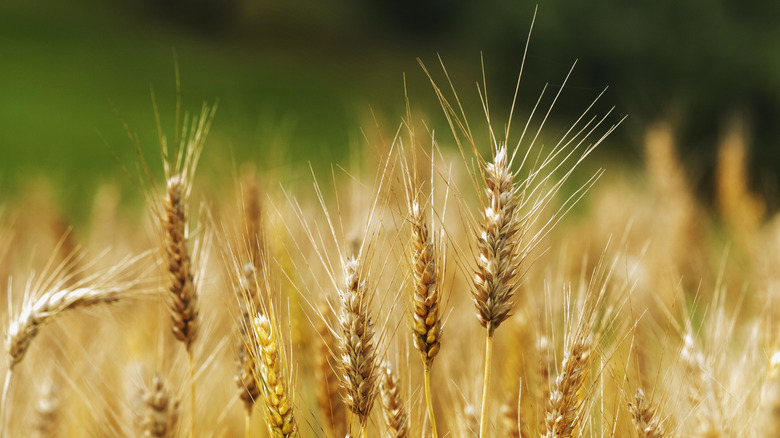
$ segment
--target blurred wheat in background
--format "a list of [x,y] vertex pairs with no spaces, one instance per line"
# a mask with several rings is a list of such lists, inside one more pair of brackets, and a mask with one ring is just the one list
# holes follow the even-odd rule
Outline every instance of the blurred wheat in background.
[[[193,114],[178,98],[169,114],[153,94],[148,111],[156,128],[160,159],[127,127],[136,154],[119,158],[144,207],[125,204],[115,181],[98,182],[83,225],[71,226],[46,182],[30,181],[24,196],[0,204],[0,275],[8,305],[4,313],[6,368],[0,415],[1,436],[294,437],[780,437],[780,223],[771,209],[774,202],[751,188],[748,119],[737,113],[724,125],[712,173],[694,174],[682,159],[675,125],[663,117],[641,129],[644,168],[629,170],[597,153],[626,119],[601,104],[610,96],[601,89],[575,111],[564,102],[577,68],[564,69],[561,83],[527,91],[522,72],[532,63],[526,44],[513,92],[494,99],[485,59],[476,89],[461,88],[445,62],[421,62],[421,73],[439,107],[435,115],[413,105],[417,97],[405,88],[404,111],[391,123],[376,113],[365,119],[360,143],[342,163],[310,164],[286,179],[260,161],[235,156],[209,135],[221,111],[209,103]],[[704,202],[695,179],[710,178],[714,202]],[[202,155],[211,174],[201,177]]]

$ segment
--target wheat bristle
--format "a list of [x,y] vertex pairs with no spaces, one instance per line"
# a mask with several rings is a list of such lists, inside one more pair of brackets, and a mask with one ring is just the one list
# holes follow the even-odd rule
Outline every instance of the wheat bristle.
[[517,210],[518,204],[514,182],[514,176],[509,167],[509,160],[506,146],[500,146],[496,152],[494,161],[485,165],[485,179],[487,202],[482,213],[483,221],[478,237],[478,248],[477,269],[474,278],[473,300],[477,308],[479,321],[488,331],[488,336],[492,336],[497,327],[510,316],[513,305],[513,297],[517,288],[517,278],[519,271],[519,259],[516,254],[516,249],[519,245],[521,222]]
[[262,393],[265,402],[268,425],[271,436],[277,438],[297,437],[298,432],[293,413],[292,401],[289,397],[283,357],[275,330],[270,321],[265,315],[260,314],[254,318],[254,330],[259,346],[259,356],[260,360],[259,375],[263,389]]
[[400,384],[397,377],[394,373],[390,362],[387,361],[382,364],[382,375],[380,379],[380,397],[383,410],[383,414],[388,431],[388,436],[395,438],[406,438],[409,434],[408,416],[406,410],[406,408],[400,395]]
[[377,394],[377,380],[375,348],[373,339],[374,333],[373,322],[369,314],[370,299],[365,281],[361,276],[361,267],[359,261],[354,257],[349,257],[345,263],[345,286],[339,293],[342,309],[339,321],[341,328],[339,343],[340,351],[342,386],[346,393],[345,401],[350,410],[359,416],[361,425],[365,425]]
[[187,226],[185,198],[185,181],[179,174],[168,179],[167,186],[167,194],[164,204],[164,221],[166,252],[169,277],[170,278],[169,295],[170,312],[173,324],[173,333],[177,340],[183,342],[189,352],[197,330],[196,318],[198,313],[197,298],[189,252],[187,248]]

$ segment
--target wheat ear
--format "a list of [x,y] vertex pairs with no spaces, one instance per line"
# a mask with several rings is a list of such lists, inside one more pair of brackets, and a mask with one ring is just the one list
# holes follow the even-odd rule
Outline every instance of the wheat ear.
[[377,393],[377,365],[373,338],[374,334],[373,322],[369,313],[370,298],[365,281],[361,276],[361,265],[355,257],[349,257],[345,262],[345,286],[339,293],[341,304],[341,315],[339,319],[341,330],[339,337],[342,385],[346,393],[345,401],[350,410],[358,416],[364,435],[371,409]]
[[173,437],[175,432],[175,426],[178,419],[178,401],[171,401],[171,396],[166,387],[165,382],[159,373],[154,376],[151,390],[145,393],[143,399],[146,409],[146,413],[143,422],[143,436],[149,438],[153,437],[158,438]]
[[439,351],[442,331],[439,307],[440,301],[439,266],[436,249],[428,231],[428,227],[422,210],[416,200],[411,207],[412,236],[411,241],[411,259],[413,287],[412,298],[412,326],[415,346],[421,354],[424,365],[426,401],[434,438],[438,437],[430,389],[430,373],[433,361]]
[[562,362],[562,370],[557,378],[549,399],[546,414],[547,438],[569,438],[575,435],[581,420],[586,388],[585,384],[589,374],[591,359],[591,345],[589,340],[583,340],[574,343],[570,351],[566,353]]
[[279,438],[298,437],[298,432],[293,413],[293,404],[288,392],[285,370],[284,357],[274,328],[270,320],[264,315],[260,314],[254,318],[254,331],[259,347],[259,380],[262,384],[263,389],[262,393],[265,403],[269,430],[272,437]]
[[518,213],[518,202],[513,174],[510,170],[506,146],[502,146],[496,152],[494,161],[485,165],[485,177],[487,204],[482,212],[483,220],[478,237],[478,245],[477,270],[474,277],[473,299],[478,311],[477,315],[482,326],[486,328],[490,337],[501,323],[509,317],[513,304],[512,300],[517,288],[517,279],[519,271],[520,260],[515,251],[520,242],[521,230],[521,220]]
[[664,431],[660,419],[656,416],[654,408],[646,401],[644,391],[640,388],[636,393],[634,403],[628,403],[630,413],[639,438],[662,438],[667,436]]
[[237,344],[237,372],[234,379],[237,386],[239,399],[244,403],[245,413],[247,417],[251,416],[252,411],[255,401],[260,397],[260,390],[255,379],[255,362],[251,350],[252,347],[247,345],[248,342],[252,342],[247,333],[247,326],[251,323],[251,319],[246,315],[243,322],[239,327],[239,338]]
[[237,370],[234,380],[238,388],[238,397],[244,403],[245,417],[245,436],[249,436],[249,429],[253,407],[260,394],[260,389],[255,377],[256,363],[254,352],[257,347],[254,337],[249,335],[253,322],[251,315],[261,305],[257,292],[258,286],[254,267],[250,261],[244,265],[243,272],[238,281],[239,296],[246,304],[242,312],[242,318],[237,330],[236,357]]
[[392,438],[405,438],[409,436],[409,430],[408,417],[404,403],[400,395],[400,384],[397,377],[394,373],[390,361],[385,361],[382,365],[382,375],[380,379],[380,389],[381,401],[385,423],[388,429],[388,436]]
[[165,236],[167,262],[170,281],[169,289],[170,307],[170,312],[173,324],[173,333],[177,340],[181,341],[189,352],[195,337],[197,329],[196,319],[198,314],[197,295],[193,278],[193,272],[187,244],[187,220],[185,196],[185,182],[181,175],[176,175],[169,178],[167,184],[167,195],[164,200],[164,214],[163,221]]
[[10,325],[6,339],[6,349],[9,360],[9,370],[22,361],[31,343],[43,326],[48,323],[63,311],[100,304],[116,302],[127,293],[127,288],[123,287],[105,288],[95,288],[83,287],[83,288],[59,290],[44,294],[34,302],[26,304],[18,316],[14,319]]

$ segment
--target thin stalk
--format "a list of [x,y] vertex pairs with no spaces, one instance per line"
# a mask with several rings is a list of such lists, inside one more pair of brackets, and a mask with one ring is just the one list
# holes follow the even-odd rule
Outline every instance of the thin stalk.
[[195,423],[196,411],[195,412],[196,404],[196,397],[195,386],[195,374],[193,356],[192,350],[188,349],[189,366],[190,376],[190,406],[191,418],[189,436],[190,438],[194,438]]
[[5,436],[6,427],[6,416],[7,418],[6,408],[7,404],[6,403],[11,380],[12,375],[13,371],[13,365],[9,365],[6,374],[3,388],[2,399],[0,403],[1,408],[0,415],[0,432],[0,436]]
[[250,431],[251,413],[247,410],[245,417],[245,438],[248,438],[250,435]]
[[363,423],[361,423],[361,438],[366,438],[368,437],[367,428],[367,421]]
[[491,337],[489,328],[486,337],[485,361],[485,365],[483,387],[483,391],[480,422],[480,438],[486,438],[487,420],[487,408],[490,376],[492,353],[492,335]]
[[438,436],[434,414],[430,386],[430,366],[426,365],[424,369],[425,388],[426,400],[428,411],[429,417],[431,422],[432,434],[433,438],[438,438]]

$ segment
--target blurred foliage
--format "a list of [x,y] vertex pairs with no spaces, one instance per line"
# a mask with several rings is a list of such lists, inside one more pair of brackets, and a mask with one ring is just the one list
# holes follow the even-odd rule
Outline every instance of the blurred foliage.
[[[317,165],[346,160],[348,148],[361,145],[360,127],[370,123],[370,109],[391,131],[403,115],[403,75],[405,71],[411,96],[431,118],[440,117],[429,85],[414,58],[421,57],[434,73],[440,54],[467,104],[480,111],[473,83],[480,78],[480,52],[484,57],[491,104],[499,115],[508,111],[535,5],[506,0],[492,2],[385,0],[302,0],[287,2],[248,0],[81,0],[66,4],[45,0],[0,5],[0,91],[3,103],[0,107],[0,188],[6,194],[18,192],[26,179],[40,174],[67,183],[56,187],[58,198],[75,211],[89,203],[81,194],[101,179],[114,178],[127,185],[116,170],[135,162],[122,123],[137,134],[150,164],[158,163],[150,87],[154,88],[167,131],[172,129],[175,58],[181,71],[183,107],[196,111],[203,100],[220,100],[214,128],[214,156],[233,157],[239,162],[249,158],[282,174],[311,160]],[[737,112],[748,120],[753,140],[753,184],[770,199],[777,191],[780,151],[775,145],[780,135],[780,57],[780,3],[768,0],[745,3],[725,0],[638,3],[607,0],[580,2],[549,0],[540,3],[520,94],[518,118],[526,117],[544,84],[549,83],[548,97],[554,95],[575,59],[580,59],[554,114],[561,124],[570,122],[607,85],[611,88],[598,109],[601,114],[614,104],[618,113],[631,115],[605,149],[633,165],[642,158],[641,142],[646,125],[662,118],[676,125],[683,157],[702,193],[709,197],[716,146],[725,121]]]

